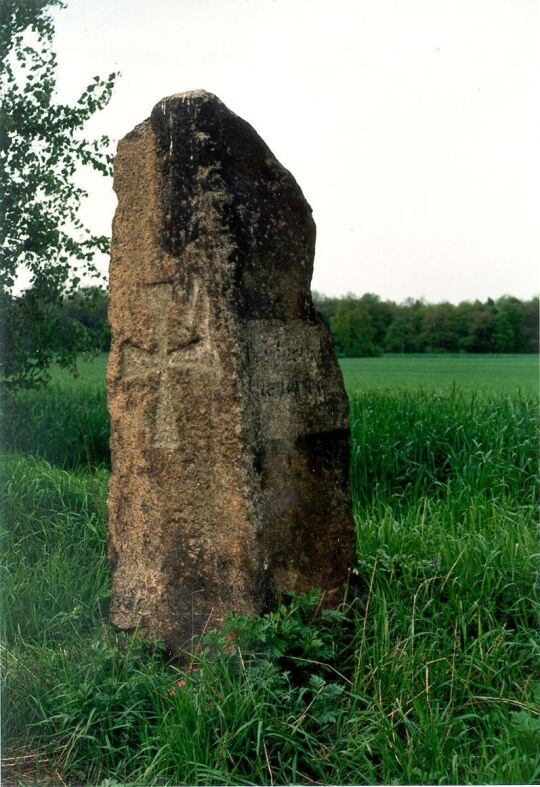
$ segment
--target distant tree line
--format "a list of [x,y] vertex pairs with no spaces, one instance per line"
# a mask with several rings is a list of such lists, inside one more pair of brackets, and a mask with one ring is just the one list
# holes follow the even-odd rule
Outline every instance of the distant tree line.
[[524,302],[508,295],[495,300],[463,302],[456,305],[447,302],[432,304],[419,300],[409,299],[400,304],[390,301],[384,301],[374,294],[365,294],[360,297],[351,294],[334,299],[314,292],[313,297],[315,305],[331,332],[338,354],[349,357],[362,357],[377,356],[383,353],[429,353],[452,352],[493,353],[537,353],[539,349],[539,297]]

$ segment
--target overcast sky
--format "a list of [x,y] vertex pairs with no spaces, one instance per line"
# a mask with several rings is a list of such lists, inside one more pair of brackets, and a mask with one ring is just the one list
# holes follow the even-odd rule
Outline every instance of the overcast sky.
[[[116,141],[149,115],[154,104],[165,95],[201,87],[212,92],[253,125],[281,162],[292,171],[313,209],[318,232],[313,288],[328,295],[371,292],[393,300],[424,296],[428,301],[482,299],[509,293],[525,299],[538,293],[540,248],[540,91],[538,2],[531,0],[117,0],[69,0],[67,9],[56,13],[59,100],[75,100],[93,75],[122,71],[110,106],[88,124],[89,133],[107,133]],[[91,228],[108,234],[116,201],[110,182],[92,173],[84,181],[91,195],[83,213]]]

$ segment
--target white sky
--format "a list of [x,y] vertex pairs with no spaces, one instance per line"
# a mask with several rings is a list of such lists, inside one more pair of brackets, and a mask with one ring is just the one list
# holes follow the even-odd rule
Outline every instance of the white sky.
[[[328,295],[373,292],[384,298],[426,297],[427,301],[481,299],[509,293],[525,299],[539,292],[540,128],[539,8],[536,0],[68,0],[68,9],[56,13],[59,99],[74,101],[93,75],[119,69],[122,73],[109,107],[88,124],[90,134],[107,133],[116,141],[149,115],[154,104],[165,95],[201,87],[215,93],[232,109],[251,123],[285,166],[291,170],[313,208],[318,233],[313,288]],[[83,215],[94,230],[109,234],[116,200],[110,182],[91,172],[83,182],[91,194]]]

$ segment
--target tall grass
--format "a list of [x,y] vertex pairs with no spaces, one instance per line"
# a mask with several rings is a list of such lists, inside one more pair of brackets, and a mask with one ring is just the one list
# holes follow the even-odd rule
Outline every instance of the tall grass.
[[422,391],[403,391],[399,395],[375,391],[351,398],[352,464],[352,492],[357,505],[364,506],[376,500],[386,500],[407,506],[424,497],[452,497],[457,504],[466,503],[480,493],[496,499],[508,497],[516,503],[531,504],[536,494],[537,438],[537,398],[518,393],[513,395],[465,393],[455,388],[446,394]]
[[82,381],[77,384],[53,384],[46,388],[5,392],[1,404],[0,443],[4,451],[31,454],[45,459],[54,464],[65,468],[88,467],[110,464],[109,442],[110,436],[109,418],[107,413],[105,388],[103,384],[87,385]]
[[[538,530],[536,522],[536,400],[530,397],[462,395],[455,391],[447,395],[367,393],[351,401],[352,453],[351,475],[359,543],[356,585],[337,614],[321,613],[316,593],[284,603],[275,613],[257,619],[235,616],[225,633],[212,633],[183,668],[169,663],[160,644],[116,635],[107,624],[109,580],[105,551],[107,470],[95,469],[97,454],[70,456],[69,441],[48,432],[55,422],[39,416],[50,404],[33,410],[39,446],[56,445],[52,463],[24,455],[11,456],[4,461],[3,508],[3,737],[9,776],[21,770],[28,779],[59,773],[64,782],[140,784],[429,783],[531,783],[540,778],[540,684],[535,586],[538,568]],[[63,409],[74,408],[82,395],[75,391]]]

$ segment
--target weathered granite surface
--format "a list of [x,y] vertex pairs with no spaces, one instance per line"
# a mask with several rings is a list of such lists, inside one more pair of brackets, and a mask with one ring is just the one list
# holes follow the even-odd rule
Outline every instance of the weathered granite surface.
[[173,650],[208,628],[219,625],[228,611],[261,612],[274,606],[280,591],[322,587],[327,605],[339,602],[353,557],[355,540],[348,485],[348,403],[329,334],[314,308],[309,294],[316,233],[311,211],[297,183],[251,127],[210,93],[196,91],[169,97],[156,104],[150,117],[119,142],[113,182],[119,203],[114,220],[110,281],[111,351],[107,373],[108,399],[112,423],[113,470],[110,485],[110,561],[113,573],[112,620],[117,627],[163,638]]

